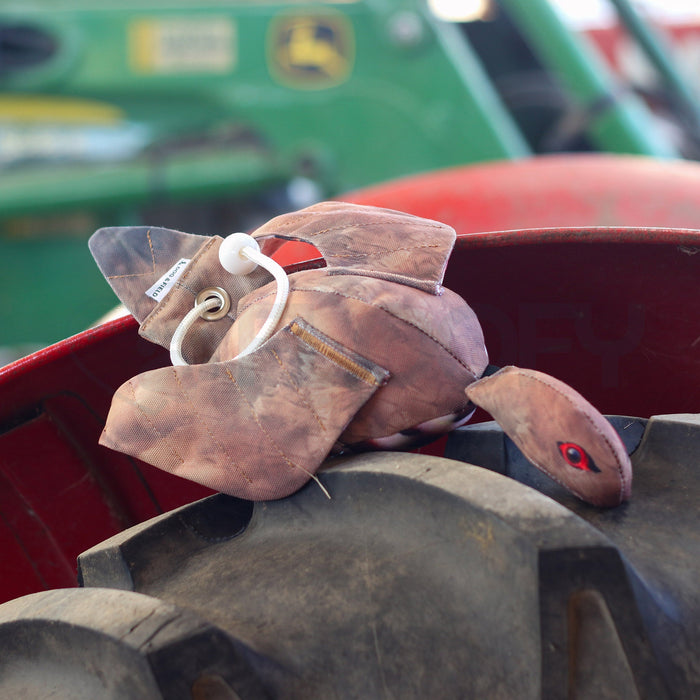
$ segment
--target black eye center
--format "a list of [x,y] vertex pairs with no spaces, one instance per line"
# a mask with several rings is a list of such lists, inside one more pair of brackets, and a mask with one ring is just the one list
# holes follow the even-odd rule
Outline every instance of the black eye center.
[[577,444],[572,442],[556,442],[562,456],[568,465],[579,470],[591,472],[600,472],[600,470],[596,465],[593,460],[583,448]]
[[569,462],[573,464],[580,464],[582,460],[582,455],[579,449],[572,446],[566,447],[566,457]]

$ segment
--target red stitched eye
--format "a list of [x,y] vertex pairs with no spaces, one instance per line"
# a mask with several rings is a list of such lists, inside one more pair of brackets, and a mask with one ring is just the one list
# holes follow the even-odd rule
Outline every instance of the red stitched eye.
[[557,444],[562,456],[569,466],[585,471],[592,472],[600,472],[592,459],[582,447],[572,442],[558,442]]

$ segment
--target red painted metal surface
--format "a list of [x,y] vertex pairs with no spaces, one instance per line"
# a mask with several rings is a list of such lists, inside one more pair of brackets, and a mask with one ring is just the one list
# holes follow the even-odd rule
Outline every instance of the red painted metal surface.
[[[657,173],[645,160],[584,158],[580,171],[565,159],[478,167],[413,178],[352,195],[353,200],[404,210],[452,223],[461,233],[447,271],[446,285],[463,296],[479,313],[493,363],[514,363],[547,371],[572,384],[606,412],[646,416],[659,413],[700,411],[700,304],[697,299],[700,264],[700,231],[641,228],[633,204],[636,196],[648,226],[700,226],[700,167],[684,164],[662,165]],[[204,495],[205,489],[97,445],[114,389],[130,376],[169,363],[166,351],[138,337],[136,322],[129,317],[110,322],[0,369],[0,601],[45,588],[75,585],[75,558],[78,553],[127,526]],[[497,211],[502,211],[502,228],[554,225],[556,229],[493,233],[468,233],[482,227],[498,228]],[[586,228],[561,228],[569,205],[572,225]],[[616,169],[617,179],[610,176],[604,161]],[[614,221],[613,228],[589,228]]]
[[634,229],[565,229],[496,234],[475,234],[459,237],[454,263],[448,267],[445,285],[459,292],[478,313],[493,364],[516,364],[545,371],[564,380],[592,400],[603,413],[642,416],[700,411],[700,303],[698,297],[700,274],[700,232],[692,230]]
[[114,388],[134,374],[134,370],[144,371],[167,362],[167,353],[136,336],[137,325],[131,316],[85,332],[0,369],[0,581],[0,601],[37,590],[76,585],[76,556],[84,549],[130,525],[135,524],[207,493],[201,488],[98,446],[97,442]]
[[[350,193],[343,200],[395,209],[450,224],[459,234],[554,227],[658,227],[700,229],[700,164],[683,161],[660,161],[644,157],[586,154],[548,156],[514,162],[500,162],[455,168],[405,178]],[[317,256],[314,247],[302,243],[288,243],[276,253],[282,264]]]
[[393,208],[448,223],[461,233],[556,227],[655,227],[700,229],[700,164],[686,161],[661,161],[639,156],[612,156],[604,154],[587,154],[574,156],[548,156],[514,162],[500,162],[445,170],[430,174],[410,177],[352,193],[344,199]]

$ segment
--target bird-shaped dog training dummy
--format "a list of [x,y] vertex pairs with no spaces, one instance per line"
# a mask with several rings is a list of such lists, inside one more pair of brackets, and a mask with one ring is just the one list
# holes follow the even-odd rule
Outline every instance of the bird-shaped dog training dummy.
[[[440,284],[457,235],[450,226],[395,211],[328,201],[273,219],[249,236],[207,237],[146,226],[99,229],[90,240],[90,249],[117,295],[140,323],[140,335],[171,350],[172,365],[146,372],[122,384],[115,395],[100,443],[216,490],[253,500],[281,498],[296,491],[312,477],[329,454],[345,450],[403,448],[417,440],[446,432],[468,421],[476,405],[488,410],[531,462],[582,499],[599,506],[615,506],[630,496],[632,466],[618,435],[597,410],[566,384],[540,372],[510,366],[484,378],[488,359],[479,320],[463,299]],[[325,259],[326,267],[287,274],[267,256],[285,239],[311,242]]]

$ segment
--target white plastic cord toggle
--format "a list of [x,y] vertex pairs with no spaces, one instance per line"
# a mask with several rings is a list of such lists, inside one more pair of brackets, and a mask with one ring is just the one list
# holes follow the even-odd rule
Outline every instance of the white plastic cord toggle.
[[[234,274],[244,275],[249,274],[259,265],[272,274],[277,284],[275,300],[266,320],[253,339],[236,357],[242,357],[255,351],[271,337],[284,311],[289,293],[289,281],[283,268],[272,259],[261,253],[259,245],[255,239],[244,233],[234,233],[224,239],[219,250],[219,260],[224,269]],[[195,302],[194,308],[184,316],[171,339],[170,350],[171,361],[174,366],[188,365],[182,355],[182,345],[185,336],[197,318],[221,305],[221,299],[211,295],[200,302]]]
[[260,253],[260,247],[256,240],[248,234],[239,232],[231,234],[224,239],[219,249],[219,259],[222,266],[229,272],[236,275],[248,275],[256,268],[259,263],[248,256],[249,252]]

